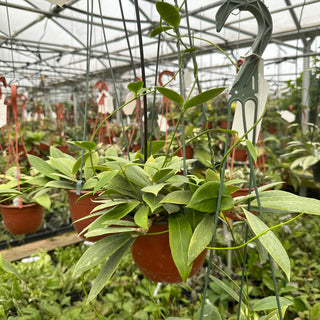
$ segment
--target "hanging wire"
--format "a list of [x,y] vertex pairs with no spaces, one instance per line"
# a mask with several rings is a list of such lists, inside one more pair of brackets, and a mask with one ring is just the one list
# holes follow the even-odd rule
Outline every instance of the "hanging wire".
[[[93,0],[91,0],[91,13],[90,15],[89,12],[89,0],[87,0],[87,43],[86,66],[86,84],[85,105],[83,127],[83,135],[82,140],[84,141],[86,140],[87,132],[87,123],[88,111],[89,89],[89,76],[90,68],[91,46],[92,42],[93,20]],[[79,195],[81,194],[81,190],[83,185],[82,177],[83,173],[84,157],[85,150],[83,149],[82,151],[80,177],[78,182],[77,183],[76,194]],[[91,14],[91,21],[89,20],[90,16]]]
[[[135,0],[135,8],[137,23],[138,32],[139,46],[140,54],[141,72],[143,84],[143,87],[146,88],[146,82],[145,67],[144,54],[143,45],[142,34],[140,17],[138,0]],[[146,161],[148,156],[147,151],[148,132],[147,107],[147,96],[145,95],[144,94],[143,99],[144,123],[143,138],[141,134],[141,144],[142,150],[144,154],[144,161]],[[140,115],[140,127],[142,130],[142,118]],[[141,108],[139,104],[140,111],[139,109],[140,114],[141,116]]]
[[11,57],[13,69],[13,78],[14,82],[16,80],[15,71],[15,66],[13,54],[13,46],[11,34],[11,26],[10,22],[9,11],[8,7],[7,0],[6,1],[6,8],[7,18],[8,28],[9,36],[11,51]]
[[[111,76],[115,94],[117,107],[121,106],[120,105],[119,97],[116,85],[115,77],[114,72],[112,66],[110,55],[108,47],[108,43],[107,41],[106,34],[103,21],[102,11],[101,4],[100,0],[98,1],[99,7],[99,11],[101,20],[101,24],[103,33],[103,35],[107,57],[110,69]],[[127,138],[125,132],[123,117],[121,112],[119,112],[121,125],[122,127],[123,134],[128,155],[128,159],[130,160],[129,148]],[[122,9],[121,0],[119,0],[120,8],[122,13],[123,13]],[[125,29],[126,31],[126,27],[124,27]]]

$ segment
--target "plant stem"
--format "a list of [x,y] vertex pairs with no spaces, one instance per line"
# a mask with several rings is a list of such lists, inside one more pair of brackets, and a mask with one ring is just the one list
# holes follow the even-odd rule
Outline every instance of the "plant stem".
[[249,240],[242,244],[238,246],[234,247],[227,247],[223,248],[213,247],[207,247],[207,249],[212,250],[236,250],[246,246],[261,236],[267,233],[267,232],[292,222],[300,217],[306,213],[304,212],[302,212],[295,217],[287,221],[271,227],[259,234],[255,236]]

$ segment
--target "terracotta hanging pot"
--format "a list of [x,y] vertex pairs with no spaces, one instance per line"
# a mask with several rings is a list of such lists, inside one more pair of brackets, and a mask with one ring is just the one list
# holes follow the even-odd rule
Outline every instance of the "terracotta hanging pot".
[[[194,154],[194,150],[192,146],[188,145],[186,145],[185,148],[186,159],[193,159]],[[180,149],[176,154],[177,156],[182,157],[183,157],[183,149]],[[177,149],[176,147],[175,151]]]
[[37,231],[41,225],[43,214],[43,207],[35,203],[30,204],[26,204],[21,207],[5,205],[0,205],[0,207],[4,224],[7,229],[11,234],[16,235],[28,233],[33,233]]
[[[81,194],[79,195],[76,194],[76,190],[68,190],[68,196],[70,213],[72,222],[75,229],[78,234],[80,234],[84,228],[85,228],[95,220],[98,216],[82,220],[83,221],[76,221],[89,215],[90,213],[97,205],[93,200],[97,198],[93,196],[88,196],[83,198],[78,201],[77,200],[82,196],[90,191],[81,191]],[[105,236],[99,236],[95,237],[85,238],[85,234],[81,234],[81,238],[94,242],[100,240]]]
[[234,150],[234,159],[235,161],[239,161],[243,162],[247,160],[248,158],[247,150],[246,149],[236,148]]
[[[157,282],[174,283],[182,282],[180,275],[174,263],[171,253],[169,243],[169,232],[156,235],[142,235],[137,238],[131,247],[132,256],[137,266],[142,273],[150,279]],[[204,250],[195,260],[189,277],[190,277],[197,273],[204,262],[206,256],[207,250]],[[168,230],[168,224],[153,224],[147,233],[154,233]]]

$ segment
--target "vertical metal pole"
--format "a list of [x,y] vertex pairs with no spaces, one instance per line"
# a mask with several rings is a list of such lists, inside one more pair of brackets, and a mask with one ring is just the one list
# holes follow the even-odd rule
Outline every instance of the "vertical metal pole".
[[[305,132],[307,129],[307,123],[309,122],[310,100],[310,69],[309,71],[310,65],[310,57],[306,55],[303,59],[303,64],[302,85],[302,102],[301,100],[303,110],[302,111],[301,124],[302,132]],[[304,53],[309,53],[311,49],[311,42],[307,42],[309,43],[304,47]]]

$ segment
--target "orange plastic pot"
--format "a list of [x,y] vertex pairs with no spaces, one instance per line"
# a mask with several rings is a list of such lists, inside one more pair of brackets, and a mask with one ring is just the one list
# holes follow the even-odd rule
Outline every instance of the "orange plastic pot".
[[[72,222],[75,229],[78,234],[80,234],[84,228],[85,228],[95,220],[98,216],[93,217],[85,219],[81,221],[76,221],[91,214],[89,213],[97,206],[96,202],[91,201],[97,198],[93,196],[88,196],[83,198],[78,201],[80,197],[89,192],[90,191],[81,191],[81,194],[79,195],[76,194],[76,190],[68,190],[68,196],[70,213]],[[82,234],[81,237],[86,240],[94,242],[100,240],[105,236],[101,236],[85,238],[85,234]]]
[[4,224],[7,229],[11,234],[16,235],[28,233],[32,233],[37,231],[41,225],[43,214],[43,207],[35,203],[31,204],[27,204],[22,206],[21,208],[16,206],[0,205],[0,207]]
[[[137,266],[142,273],[150,279],[157,282],[174,283],[182,282],[182,279],[174,263],[171,253],[169,243],[169,232],[156,235],[142,235],[137,238],[131,247],[132,256]],[[190,277],[197,273],[204,262],[206,256],[207,250],[204,250],[195,260],[189,277]],[[148,233],[154,233],[168,230],[168,224],[156,224],[151,226]]]

